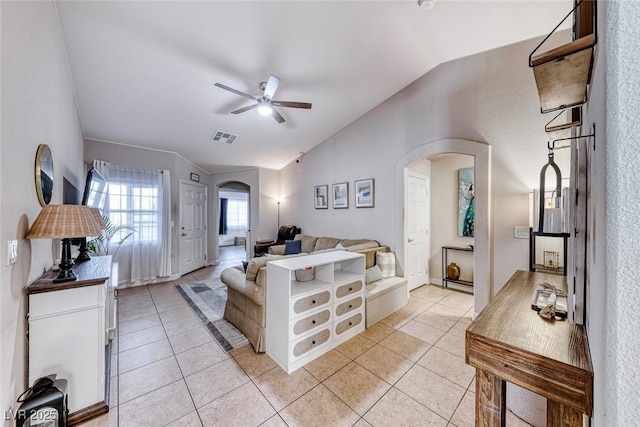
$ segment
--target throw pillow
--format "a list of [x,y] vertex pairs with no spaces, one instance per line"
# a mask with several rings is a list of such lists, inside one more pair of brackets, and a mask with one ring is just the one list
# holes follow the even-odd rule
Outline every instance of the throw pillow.
[[266,266],[267,261],[274,258],[268,257],[259,257],[251,259],[247,267],[246,274],[246,280],[252,281],[256,280],[256,277],[260,268]]
[[376,264],[381,270],[384,278],[393,277],[396,275],[395,262],[395,254],[392,252],[382,253],[384,252],[376,252]]
[[293,240],[289,241],[285,241],[285,255],[296,254],[297,254],[301,253],[302,241],[300,240]]
[[374,265],[373,267],[366,269],[365,274],[366,285],[367,284],[369,284],[378,280],[384,279],[383,278],[382,272],[378,266],[379,265]]
[[342,245],[342,243],[338,243],[335,247],[335,248],[340,250],[344,250],[346,249],[345,246]]

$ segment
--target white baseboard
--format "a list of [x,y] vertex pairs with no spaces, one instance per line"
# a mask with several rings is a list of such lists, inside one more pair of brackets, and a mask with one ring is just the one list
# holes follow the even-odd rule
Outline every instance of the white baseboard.
[[430,284],[432,284],[442,286],[442,280],[439,278],[435,278],[431,277],[429,278]]

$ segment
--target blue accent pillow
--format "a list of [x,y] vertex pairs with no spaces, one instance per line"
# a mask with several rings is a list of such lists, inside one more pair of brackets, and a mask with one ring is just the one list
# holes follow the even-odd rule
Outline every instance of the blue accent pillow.
[[301,252],[301,248],[302,240],[292,240],[288,241],[285,241],[285,255],[294,254],[300,254]]

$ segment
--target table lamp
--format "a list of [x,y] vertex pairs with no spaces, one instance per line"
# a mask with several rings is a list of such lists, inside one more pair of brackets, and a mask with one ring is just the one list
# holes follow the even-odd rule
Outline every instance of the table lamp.
[[78,238],[99,236],[106,225],[89,207],[78,205],[49,205],[43,207],[26,236],[27,239],[62,238],[62,259],[59,265],[59,275],[54,279],[54,283],[76,280],[75,274],[72,270],[74,263],[71,257],[71,238]]
[[[86,261],[90,259],[88,246],[87,245],[87,238],[82,238],[80,239],[70,243],[78,245],[78,256],[74,259],[75,264]],[[106,229],[107,227],[100,212],[98,208],[90,208],[92,212],[95,217],[97,222],[101,224],[102,229]]]

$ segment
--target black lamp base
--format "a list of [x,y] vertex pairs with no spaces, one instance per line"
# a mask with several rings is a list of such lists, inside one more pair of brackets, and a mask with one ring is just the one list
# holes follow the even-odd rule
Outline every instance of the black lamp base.
[[69,281],[76,280],[76,276],[72,269],[74,262],[71,257],[71,243],[69,238],[63,238],[62,241],[62,260],[59,266],[59,273],[57,277],[52,282],[57,283]]
[[56,283],[71,281],[76,281],[77,277],[74,272],[70,269],[64,272],[61,268],[60,271],[57,277],[53,279],[53,282]]
[[90,257],[88,251],[87,242],[86,238],[80,238],[79,241],[78,255],[75,259],[75,264],[82,262],[90,260]]

